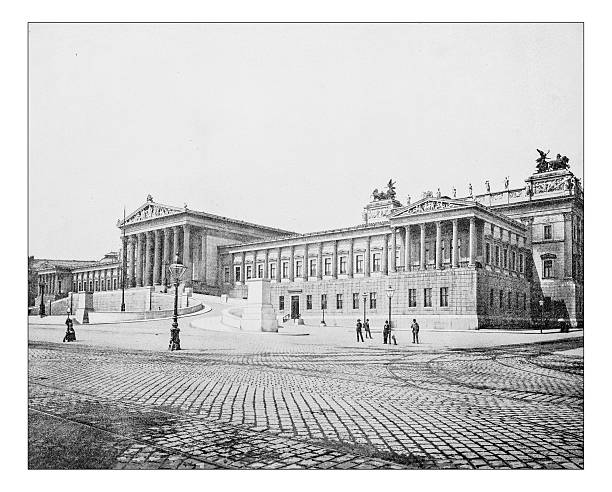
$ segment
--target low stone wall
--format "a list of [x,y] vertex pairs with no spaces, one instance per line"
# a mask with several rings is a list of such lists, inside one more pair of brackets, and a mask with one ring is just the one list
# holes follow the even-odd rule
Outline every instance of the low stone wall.
[[227,309],[222,312],[222,323],[229,326],[239,329],[241,328],[241,323],[242,309],[235,307]]
[[[145,320],[168,318],[172,317],[174,313],[173,309],[168,310],[163,310],[139,312],[105,312],[93,311],[88,313],[90,324],[103,323],[111,323],[124,321]],[[197,312],[203,309],[204,306],[200,303],[191,306],[178,309],[179,317]]]

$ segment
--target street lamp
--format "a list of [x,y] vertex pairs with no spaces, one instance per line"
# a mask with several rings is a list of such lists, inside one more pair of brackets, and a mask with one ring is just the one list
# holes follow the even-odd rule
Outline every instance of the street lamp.
[[45,309],[44,298],[45,284],[40,284],[41,299],[39,311],[39,314],[41,318],[45,316]]
[[389,323],[389,330],[391,330],[392,323],[391,320],[391,303],[395,290],[390,284],[386,289],[386,293],[389,300],[389,305],[388,303],[389,311],[389,315],[388,319]]
[[541,319],[540,330],[541,334],[542,334],[544,319],[544,301],[545,300],[541,299],[538,301],[541,309]]
[[173,351],[176,350],[180,350],[180,341],[179,334],[180,330],[178,327],[178,291],[179,283],[187,268],[183,264],[179,263],[178,254],[175,254],[175,259],[174,263],[168,266],[168,271],[170,276],[174,283],[175,289],[174,309],[174,313],[169,346],[169,350]]
[[322,317],[322,321],[320,322],[320,326],[324,327],[326,326],[325,317],[325,311],[327,304],[327,295],[325,294],[321,294],[321,298],[322,302],[321,301]]
[[364,291],[362,295],[363,301],[363,320],[364,324],[366,320],[366,306],[367,298],[368,294],[365,292]]

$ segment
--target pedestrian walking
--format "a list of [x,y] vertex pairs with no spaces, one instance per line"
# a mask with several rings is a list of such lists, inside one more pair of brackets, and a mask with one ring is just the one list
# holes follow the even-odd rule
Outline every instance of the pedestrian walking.
[[73,327],[73,323],[72,319],[68,316],[65,322],[65,323],[67,327],[63,342],[67,342],[76,341],[76,337],[75,332]]
[[391,330],[390,329],[389,321],[387,320],[386,320],[384,325],[383,332],[383,342],[384,344],[391,343],[390,334]]
[[358,343],[359,341],[364,342],[362,331],[362,324],[360,319],[358,319],[357,321],[356,328],[357,339]]
[[413,319],[413,322],[411,326],[412,330],[413,338],[413,343],[419,343],[419,336],[418,338],[419,330],[419,325],[416,320],[417,319]]
[[372,339],[372,337],[369,324],[369,319],[366,319],[364,323],[364,328],[366,336],[366,338]]

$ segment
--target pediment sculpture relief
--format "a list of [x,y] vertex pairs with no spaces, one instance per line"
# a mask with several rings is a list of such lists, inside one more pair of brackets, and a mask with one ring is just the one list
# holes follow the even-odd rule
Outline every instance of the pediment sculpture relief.
[[157,205],[149,205],[136,213],[126,221],[126,224],[136,223],[141,221],[164,216],[170,215],[175,212],[169,208]]
[[458,208],[457,205],[448,202],[438,201],[433,200],[431,201],[427,201],[413,207],[408,210],[408,214],[415,214],[447,209]]

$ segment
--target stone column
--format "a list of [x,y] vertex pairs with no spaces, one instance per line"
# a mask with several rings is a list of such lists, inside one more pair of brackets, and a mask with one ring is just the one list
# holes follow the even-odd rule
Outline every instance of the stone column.
[[294,246],[290,246],[289,269],[289,281],[293,282],[295,278],[294,275],[294,267],[295,257],[294,259],[295,248]]
[[420,269],[423,270],[426,268],[425,247],[425,223],[421,223],[420,226]]
[[207,284],[207,233],[206,229],[202,229],[201,234],[201,252],[200,275],[200,280]]
[[323,277],[323,244],[321,241],[318,246],[317,265],[317,277],[320,281]]
[[257,275],[257,253],[259,253],[255,250],[254,252],[253,250],[252,269],[252,277],[253,279],[258,278]]
[[163,256],[161,278],[161,282],[163,286],[170,282],[169,277],[167,280],[168,271],[168,267],[171,263],[170,241],[170,237],[171,229],[167,228],[163,231],[164,236],[163,245]]
[[404,252],[405,257],[404,260],[405,267],[405,271],[411,271],[411,261],[412,263],[411,254],[411,225],[406,225],[405,228]]
[[354,239],[350,237],[349,242],[349,248],[347,262],[347,273],[349,278],[353,278],[354,270],[353,264],[354,262]]
[[276,274],[276,282],[280,283],[281,281],[281,269],[282,265],[281,261],[282,255],[282,248],[279,247],[277,250],[277,256],[276,263],[277,261]]
[[393,227],[392,231],[391,240],[391,248],[390,269],[390,273],[395,273],[397,264],[396,260],[397,254],[397,228]]
[[145,263],[144,286],[152,286],[152,266],[153,244],[153,231],[147,231],[146,236],[145,258],[144,259]]
[[382,268],[381,270],[383,275],[388,275],[389,271],[389,246],[388,233],[383,235],[382,258]]
[[179,249],[180,241],[180,226],[174,226],[173,229],[173,242],[172,247],[173,249],[171,257],[171,263],[174,263],[176,259],[176,255],[179,255],[179,262],[180,260],[180,253]]
[[441,221],[436,221],[436,234],[435,257],[435,269],[441,269],[442,265],[442,261],[441,240]]
[[128,236],[127,257],[127,262],[126,283],[126,287],[133,287],[135,284],[134,274],[135,272],[135,240],[134,236]]
[[137,235],[137,250],[136,273],[136,286],[141,287],[143,286],[143,270],[144,264],[143,260],[144,254],[144,234],[141,233]]
[[475,217],[470,217],[469,236],[469,266],[475,266],[476,244],[476,228]]
[[183,279],[186,287],[191,287],[192,283],[193,272],[191,244],[191,230],[189,225],[185,224],[183,227],[183,263],[186,268],[185,273]]
[[244,284],[245,284],[246,278],[246,253],[244,250],[241,254],[241,264],[240,277],[240,281]]
[[161,267],[161,259],[162,253],[161,246],[161,230],[158,229],[154,231],[154,247],[153,270],[153,285],[161,285],[161,277],[160,273]]
[[265,250],[264,261],[264,278],[266,279],[270,279],[269,268],[269,250],[267,249]]
[[332,278],[337,279],[338,277],[338,241],[334,239],[333,243],[332,256]]
[[367,235],[366,240],[366,248],[364,254],[364,275],[365,277],[369,277],[371,273],[370,262],[371,264],[371,237]]
[[309,248],[307,242],[304,246],[303,265],[302,277],[304,281],[308,281],[308,266],[309,268],[308,261],[309,261],[308,256],[308,250]]
[[572,219],[572,212],[563,212],[564,222],[564,277],[568,279],[573,278],[573,250]]
[[458,219],[452,219],[452,251],[451,260],[453,268],[457,268],[459,265],[458,237]]

